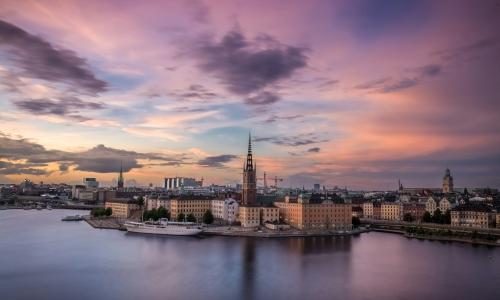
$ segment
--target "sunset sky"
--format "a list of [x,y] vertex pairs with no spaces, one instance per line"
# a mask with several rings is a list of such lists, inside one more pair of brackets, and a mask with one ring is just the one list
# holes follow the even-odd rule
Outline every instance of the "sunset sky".
[[314,183],[358,189],[396,189],[398,177],[408,187],[440,187],[445,168],[450,167],[457,187],[500,187],[500,1],[122,1],[18,1],[0,0],[0,182],[19,182],[26,177],[36,181],[78,183],[85,177],[95,177],[105,185],[110,185],[117,176],[121,160],[129,183],[162,185],[163,177],[175,176],[204,177],[206,183],[239,183],[250,131],[260,178],[265,170],[270,175],[284,177],[283,186],[310,186]]

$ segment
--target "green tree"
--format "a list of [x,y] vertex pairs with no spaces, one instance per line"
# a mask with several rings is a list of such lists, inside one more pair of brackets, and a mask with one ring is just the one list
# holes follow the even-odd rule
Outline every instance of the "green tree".
[[109,216],[113,215],[112,214],[112,209],[113,208],[109,207],[105,209],[104,215]]
[[408,222],[412,222],[414,220],[412,215],[410,214],[412,213],[405,213],[403,216],[403,221]]
[[352,225],[355,227],[359,227],[361,223],[359,217],[353,216],[352,219]]
[[432,218],[432,222],[437,223],[442,223],[443,219],[443,216],[441,210],[438,208],[437,208],[434,213]]
[[179,215],[178,213],[177,220],[177,221],[181,222],[184,221],[185,217],[185,214],[184,213],[180,213]]
[[167,210],[162,206],[160,206],[157,210],[158,219],[159,218],[165,218],[169,219],[170,218],[170,214],[168,210]]
[[195,216],[191,213],[189,214],[188,214],[186,218],[187,222],[195,222],[197,221]]
[[138,204],[141,208],[143,207],[145,202],[144,203],[144,199],[143,196],[139,196],[137,202],[138,200]]
[[426,211],[423,216],[422,219],[422,221],[426,223],[430,223],[432,220],[431,214],[427,211]]
[[208,210],[204,213],[203,218],[203,223],[208,224],[212,224],[214,221],[214,217],[211,211],[212,210]]

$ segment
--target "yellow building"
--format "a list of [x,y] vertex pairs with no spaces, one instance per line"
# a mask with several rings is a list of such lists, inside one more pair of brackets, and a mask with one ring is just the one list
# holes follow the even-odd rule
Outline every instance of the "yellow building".
[[480,204],[475,204],[469,203],[467,204],[461,205],[451,211],[451,225],[459,227],[466,227],[479,228],[484,229],[489,228],[490,220],[493,216],[491,210],[488,206]]
[[238,218],[239,222],[240,221],[242,227],[258,227],[260,224],[260,213],[261,207],[255,206],[249,206],[243,205],[239,207]]
[[374,216],[374,207],[372,202],[367,202],[363,203],[363,214],[365,218],[373,218]]
[[129,218],[134,212],[139,210],[140,208],[137,201],[132,199],[124,198],[115,198],[105,202],[105,208],[111,208],[112,210],[112,216],[118,218]]
[[381,219],[383,220],[400,221],[401,219],[401,205],[402,204],[398,203],[385,202],[381,204]]
[[203,216],[206,211],[211,209],[211,199],[205,198],[178,198],[170,200],[171,216],[172,219],[176,219],[181,213],[186,216],[190,214],[194,215],[197,221],[201,223],[203,219]]
[[279,209],[276,207],[261,207],[260,214],[260,222],[263,224],[267,222],[275,222],[279,221]]
[[288,202],[275,202],[275,206],[279,208],[280,219],[286,223],[294,227],[302,230],[315,229],[351,230],[352,226],[352,218],[351,205],[334,203],[331,201],[324,201],[320,203]]

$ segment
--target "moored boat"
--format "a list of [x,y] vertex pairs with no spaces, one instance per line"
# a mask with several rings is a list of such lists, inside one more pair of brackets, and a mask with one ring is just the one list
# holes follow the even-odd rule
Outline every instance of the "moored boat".
[[166,219],[161,219],[160,221],[154,222],[150,221],[144,222],[133,222],[129,221],[124,224],[128,232],[148,234],[169,235],[187,236],[200,234],[202,231],[202,229],[192,222],[170,222]]

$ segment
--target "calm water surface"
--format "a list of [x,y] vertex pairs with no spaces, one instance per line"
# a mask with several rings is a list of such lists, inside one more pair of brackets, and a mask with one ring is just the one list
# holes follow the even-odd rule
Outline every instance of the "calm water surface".
[[61,222],[60,218],[66,215],[80,213],[65,210],[41,211],[10,210],[0,212],[0,299],[275,299],[500,299],[500,248],[474,247],[470,245],[411,240],[393,234],[369,233],[354,237],[263,239],[220,237],[157,237],[136,235],[114,230],[95,230],[84,222]]

